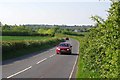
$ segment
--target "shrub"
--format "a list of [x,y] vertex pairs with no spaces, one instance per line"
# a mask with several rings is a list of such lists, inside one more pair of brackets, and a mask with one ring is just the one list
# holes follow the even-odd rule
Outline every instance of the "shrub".
[[[22,51],[20,50],[24,49],[28,50],[34,48],[44,49],[41,47],[44,47],[45,48],[54,46],[60,42],[64,40],[62,39],[55,38],[51,39],[42,41],[37,40],[31,41],[13,41],[15,42],[11,41],[3,41],[2,44],[2,53],[3,59],[15,57],[17,54],[14,53],[16,51]],[[13,53],[13,54],[11,53],[12,51]]]
[[[97,21],[97,23],[98,27],[96,28],[91,29],[90,31],[90,35],[86,37],[86,40],[84,42],[84,46],[82,46],[82,53],[85,53],[81,56],[83,56],[84,63],[86,64],[85,67],[86,71],[88,69],[89,71],[93,72],[98,73],[101,78],[118,78],[119,74],[119,59],[120,47],[119,42],[120,44],[120,22],[119,24],[120,20],[120,1],[116,2],[112,2],[111,9],[110,7],[108,19],[105,21],[98,16],[95,16],[91,18],[96,21]],[[93,78],[96,76],[92,75],[90,76]]]

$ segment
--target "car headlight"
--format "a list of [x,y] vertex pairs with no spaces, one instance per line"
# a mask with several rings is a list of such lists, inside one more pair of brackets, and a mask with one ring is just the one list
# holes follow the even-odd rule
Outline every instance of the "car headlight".
[[70,49],[67,49],[68,52]]
[[59,50],[61,49],[57,47],[57,50]]

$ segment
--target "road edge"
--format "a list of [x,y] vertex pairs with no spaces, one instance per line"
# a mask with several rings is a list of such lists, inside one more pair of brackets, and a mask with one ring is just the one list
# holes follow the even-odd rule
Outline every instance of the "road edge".
[[78,55],[78,56],[77,56],[74,64],[71,72],[68,80],[72,80],[70,79],[74,80],[72,78],[76,79],[76,74],[78,66],[77,65],[78,63],[79,53],[80,55],[79,50],[80,45],[79,41],[73,38],[70,38],[74,40],[78,43],[78,53],[77,51]]

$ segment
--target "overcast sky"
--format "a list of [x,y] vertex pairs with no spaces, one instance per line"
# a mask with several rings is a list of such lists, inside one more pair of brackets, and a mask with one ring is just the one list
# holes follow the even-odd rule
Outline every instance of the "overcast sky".
[[105,19],[107,16],[107,10],[108,10],[110,6],[110,2],[107,0],[103,1],[105,0],[98,1],[100,0],[0,0],[0,21],[4,24],[60,24],[73,25],[90,24],[94,24],[94,22],[89,18],[93,15],[98,15]]

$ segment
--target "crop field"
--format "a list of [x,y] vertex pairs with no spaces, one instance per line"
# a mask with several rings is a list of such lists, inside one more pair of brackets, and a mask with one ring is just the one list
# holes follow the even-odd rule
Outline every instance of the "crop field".
[[55,37],[51,37],[47,36],[49,37],[36,36],[0,36],[0,40],[1,39],[4,41],[17,41],[30,40],[45,40],[50,39]]

